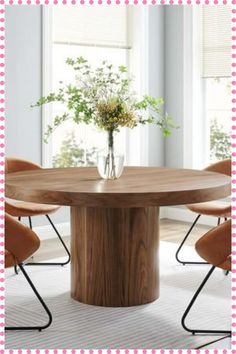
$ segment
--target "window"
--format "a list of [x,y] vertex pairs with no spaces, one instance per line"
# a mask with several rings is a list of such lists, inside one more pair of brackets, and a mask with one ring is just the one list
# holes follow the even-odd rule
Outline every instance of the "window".
[[231,6],[219,5],[221,6],[203,6],[202,11],[202,70],[204,107],[204,111],[206,118],[207,141],[206,146],[206,163],[213,162],[227,158],[231,156],[230,147],[230,112],[231,102],[230,98],[231,88],[230,82],[231,72],[231,21]]
[[231,109],[230,111],[231,101],[230,99],[231,95],[231,84],[229,78],[224,78],[221,77],[217,78],[204,78],[205,96],[205,108],[207,124],[207,134],[208,138],[207,145],[207,162],[211,163],[228,158],[230,158],[231,154],[230,144],[230,132],[231,128],[230,119]]
[[[65,63],[67,58],[74,58],[82,56],[88,60],[91,65],[95,67],[104,60],[116,65],[122,65],[129,66],[129,54],[131,47],[129,41],[128,29],[129,23],[129,6],[96,6],[53,6],[50,8],[51,18],[49,25],[51,25],[51,69],[52,74],[51,81],[50,90],[54,91],[58,89],[62,80],[65,83],[73,82],[74,78],[73,70]],[[95,164],[97,151],[105,146],[106,133],[97,131],[94,126],[87,126],[84,124],[77,125],[73,122],[67,121],[55,131],[51,138],[51,150],[49,154],[52,160],[47,163],[57,167],[87,165],[91,165]],[[126,134],[125,128],[116,138],[116,143],[119,150],[125,150]],[[53,104],[49,116],[56,116],[64,108],[59,104]]]
[[215,161],[229,157],[231,155],[230,148],[230,114],[231,108],[230,91],[231,63],[231,6],[225,5],[203,5],[199,7],[186,8],[184,14],[184,96],[185,100],[184,105],[184,166],[194,168],[202,168]]

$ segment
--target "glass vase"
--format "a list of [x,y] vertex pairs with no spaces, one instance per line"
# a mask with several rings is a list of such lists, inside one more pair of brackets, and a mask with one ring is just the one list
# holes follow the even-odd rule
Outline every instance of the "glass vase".
[[97,161],[97,165],[98,171],[100,175],[103,179],[109,180],[113,180],[118,178],[121,176],[124,166],[124,155],[122,154],[117,153],[114,148],[114,132],[112,131],[108,131],[108,138],[107,147],[103,150],[98,152]]

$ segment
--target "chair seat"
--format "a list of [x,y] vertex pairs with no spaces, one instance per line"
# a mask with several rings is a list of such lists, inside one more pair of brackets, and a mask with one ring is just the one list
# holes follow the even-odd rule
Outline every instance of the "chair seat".
[[16,217],[24,217],[42,215],[48,214],[52,213],[56,211],[61,207],[57,205],[42,204],[27,202],[23,202],[11,203],[7,202],[5,207],[5,211],[9,214]]
[[208,215],[218,217],[225,217],[229,218],[231,215],[231,205],[219,201],[214,201],[212,202],[207,202],[203,203],[191,204],[187,205],[187,208],[196,213],[204,215]]

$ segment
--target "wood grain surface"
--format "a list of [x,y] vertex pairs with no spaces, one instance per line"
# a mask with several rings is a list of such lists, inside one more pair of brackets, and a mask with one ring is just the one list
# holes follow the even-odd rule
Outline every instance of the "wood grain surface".
[[96,168],[90,167],[86,168],[45,169],[12,173],[6,175],[6,196],[14,199],[28,201],[61,205],[79,206],[108,207],[132,207],[159,206],[197,203],[225,197],[230,194],[230,186],[231,178],[225,175],[207,171],[150,167],[126,167],[120,179],[107,181],[100,178]]
[[71,225],[72,229],[71,252],[71,294],[73,298],[83,303],[102,306],[127,306],[144,304],[153,301],[159,297],[159,262],[158,257],[159,235],[159,207],[135,208],[104,208],[82,207],[71,207]]
[[15,199],[40,203],[45,203],[71,206],[71,220],[72,234],[71,251],[72,255],[71,268],[71,294],[74,299],[88,304],[104,306],[127,306],[145,304],[158,298],[159,280],[158,250],[159,234],[158,206],[185,204],[201,202],[222,198],[229,195],[231,178],[226,175],[203,171],[149,167],[126,167],[121,177],[117,180],[107,181],[100,178],[96,168],[81,168],[47,169],[10,173],[6,175],[6,196]]

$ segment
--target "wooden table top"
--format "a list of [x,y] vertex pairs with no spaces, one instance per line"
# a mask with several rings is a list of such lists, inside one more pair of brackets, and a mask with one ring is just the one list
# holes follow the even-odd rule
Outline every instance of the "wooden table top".
[[14,199],[34,202],[73,206],[134,207],[175,205],[201,202],[219,199],[228,196],[230,193],[231,178],[226,175],[198,170],[176,169],[153,167],[125,167],[123,174],[118,180],[102,180],[98,174],[97,168],[91,167],[81,167],[79,168],[65,168],[34,170],[21,172],[10,173],[6,175],[6,196]]

